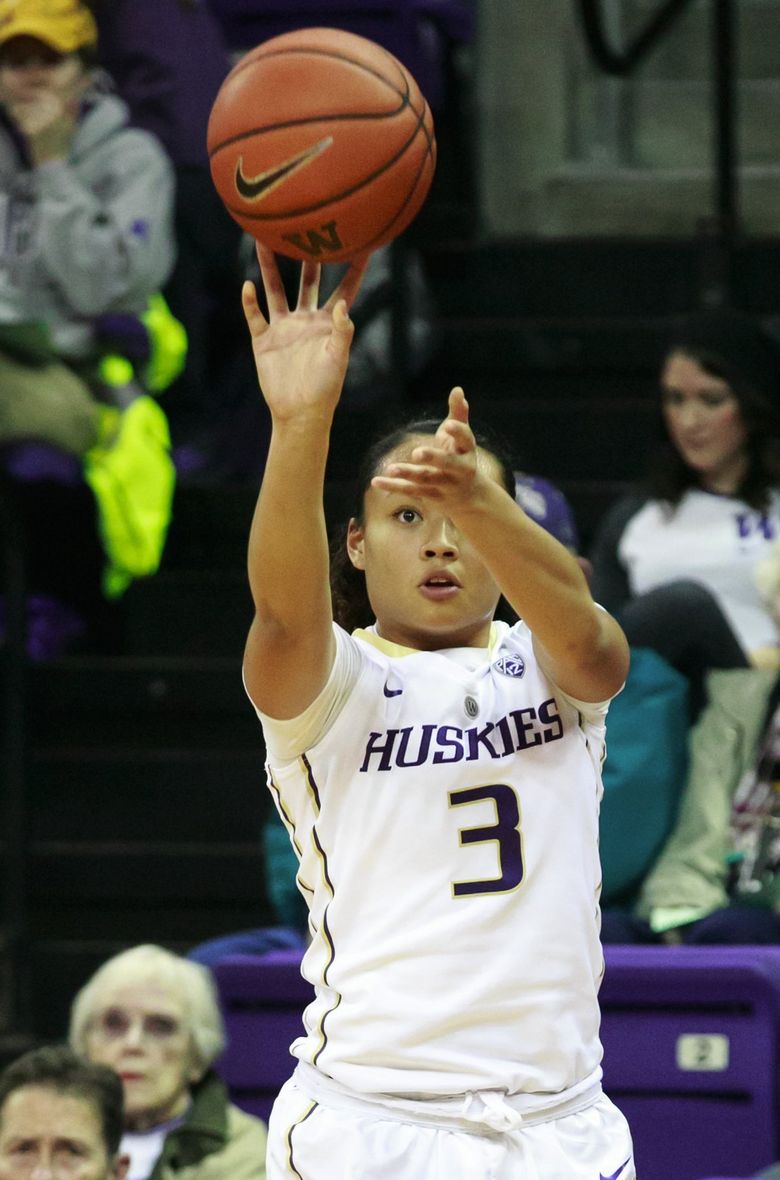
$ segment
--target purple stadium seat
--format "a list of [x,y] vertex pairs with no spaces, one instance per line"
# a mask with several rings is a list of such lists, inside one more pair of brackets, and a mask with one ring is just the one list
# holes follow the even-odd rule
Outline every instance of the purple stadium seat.
[[71,485],[79,483],[82,479],[82,467],[76,457],[46,443],[32,441],[15,444],[4,449],[2,458],[4,469],[11,478],[21,483],[30,483],[47,481]]
[[[607,968],[601,991],[605,1089],[629,1118],[635,1143],[640,1180],[701,1180],[718,1175],[749,1176],[780,1158],[778,1103],[780,1071],[780,947],[709,947],[608,946],[604,949]],[[301,950],[291,948],[257,956],[236,955],[222,960],[213,968],[228,1033],[228,1047],[218,1066],[237,1105],[266,1119],[277,1091],[295,1068],[288,1046],[302,1031],[302,1013],[313,992],[300,973]]]
[[212,967],[218,990],[229,1044],[217,1067],[229,1089],[233,1101],[245,1110],[267,1120],[273,1101],[281,1086],[292,1074],[296,1062],[289,1052],[291,1042],[303,1032],[302,1011],[313,998],[312,988],[300,975],[301,949],[276,950],[262,956],[236,955],[223,959]]
[[231,50],[243,52],[272,37],[295,29],[322,26],[341,28],[376,41],[398,57],[412,73],[435,112],[445,101],[445,57],[451,46],[472,42],[475,28],[474,12],[467,0],[361,0],[360,4],[352,0],[211,0],[211,6],[224,31]]
[[719,1173],[749,1176],[780,1158],[778,1103],[780,1088],[780,947],[712,947],[606,946],[606,972],[601,991],[605,1089],[629,1119],[635,1143],[638,1173],[642,1180],[696,1180]]

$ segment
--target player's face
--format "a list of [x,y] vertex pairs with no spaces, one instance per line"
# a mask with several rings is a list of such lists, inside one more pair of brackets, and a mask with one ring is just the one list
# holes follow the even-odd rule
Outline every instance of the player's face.
[[126,1128],[142,1132],[184,1112],[188,1104],[190,1088],[200,1072],[195,1068],[192,1040],[183,1005],[169,989],[152,981],[141,981],[114,987],[106,986],[87,1033],[86,1046],[88,1059],[109,1066],[121,1077],[124,1091]]
[[725,381],[707,372],[698,362],[681,352],[675,352],[666,361],[661,376],[663,413],[670,438],[687,465],[697,472],[703,486],[711,490],[726,493],[734,492],[739,485],[747,467],[747,431],[737,399]]
[[[499,595],[498,586],[468,541],[433,502],[370,488],[365,493],[362,526],[353,520],[350,524],[348,543],[350,558],[356,567],[365,571],[367,592],[377,620],[379,635],[392,642],[424,651],[457,646],[486,646]],[[383,465],[408,458],[422,436],[407,441],[386,456]],[[478,461],[491,477],[502,483],[499,464],[492,455],[479,450]]]
[[40,1085],[28,1085],[13,1091],[5,1101],[0,1118],[0,1180],[120,1180],[126,1174],[127,1158],[121,1156],[111,1161],[107,1155],[99,1114],[93,1105],[85,1099]]

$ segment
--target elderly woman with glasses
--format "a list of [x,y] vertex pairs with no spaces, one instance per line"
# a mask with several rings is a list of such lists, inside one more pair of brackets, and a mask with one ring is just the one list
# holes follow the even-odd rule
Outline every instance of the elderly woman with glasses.
[[226,1089],[211,1067],[224,1046],[224,1031],[215,989],[207,969],[154,945],[143,945],[121,953],[104,963],[76,996],[71,1012],[70,1039],[72,1047],[86,1059],[111,1066],[122,1080],[125,1100],[125,1130],[120,1151],[130,1156],[129,1180],[265,1180],[266,1131],[263,1123],[228,1103]]

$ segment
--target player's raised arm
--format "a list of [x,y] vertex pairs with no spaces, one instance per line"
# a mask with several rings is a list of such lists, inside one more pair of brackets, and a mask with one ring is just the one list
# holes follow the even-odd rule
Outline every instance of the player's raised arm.
[[457,529],[475,549],[510,603],[531,629],[540,663],[563,690],[582,700],[601,701],[613,695],[624,682],[628,668],[628,645],[616,621],[593,602],[584,574],[575,558],[557,540],[529,518],[481,461],[468,420],[468,406],[462,389],[457,387],[450,393],[448,412],[432,443],[415,448],[408,463],[393,463],[371,482],[380,489],[411,494],[439,502]]
[[318,307],[320,267],[307,261],[302,267],[297,305],[290,309],[272,252],[259,245],[258,256],[268,307],[268,320],[260,311],[253,283],[245,283],[242,298],[262,393],[271,413],[272,431],[266,466],[249,538],[248,570],[255,611],[245,650],[244,675],[253,702],[264,712],[279,719],[297,716],[316,696],[326,682],[334,654],[326,530],[323,506],[324,475],[332,420],[345,377],[353,331],[348,309],[358,290],[365,262],[354,262],[339,287],[322,307]]

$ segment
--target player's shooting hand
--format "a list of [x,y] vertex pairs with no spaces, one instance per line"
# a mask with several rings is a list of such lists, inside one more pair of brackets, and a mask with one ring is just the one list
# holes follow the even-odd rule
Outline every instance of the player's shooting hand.
[[462,387],[454,387],[449,395],[447,416],[438,428],[432,442],[420,445],[412,451],[409,461],[392,463],[372,480],[372,485],[382,490],[433,499],[454,508],[465,503],[472,497],[479,474],[476,441],[469,425],[468,405]]
[[348,313],[357,294],[368,259],[367,255],[354,260],[338,287],[323,305],[319,307],[320,266],[312,261],[302,263],[297,305],[290,309],[273,252],[258,243],[257,253],[268,309],[267,320],[260,309],[254,284],[247,280],[242,291],[242,303],[250,335],[260,386],[275,421],[289,420],[306,414],[331,415],[338,401],[346,373],[354,327]]

